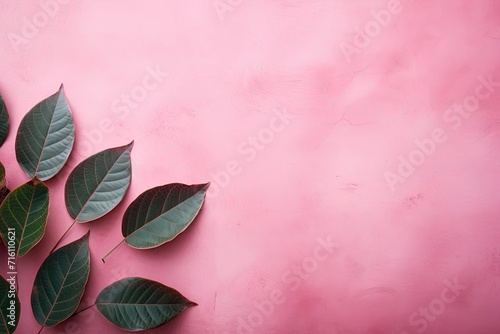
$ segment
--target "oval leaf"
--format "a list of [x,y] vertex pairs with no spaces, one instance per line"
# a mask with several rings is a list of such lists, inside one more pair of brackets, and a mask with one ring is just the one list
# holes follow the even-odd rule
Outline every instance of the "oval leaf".
[[43,100],[33,107],[25,116],[21,122],[17,133],[15,145],[17,160],[20,166],[30,178],[36,176],[41,180],[46,180],[56,175],[62,168],[66,162],[72,149],[74,141],[74,124],[70,108],[65,97],[63,85],[62,84],[58,92]]
[[17,188],[9,193],[0,207],[0,229],[4,242],[10,241],[10,237],[14,231],[15,241],[14,249],[17,256],[22,257],[40,241],[44,234],[48,216],[49,204],[49,190],[41,181],[34,179]]
[[7,196],[10,191],[6,186],[6,176],[5,169],[2,163],[0,163],[0,205],[4,200],[6,196]]
[[190,301],[174,289],[154,281],[137,277],[131,277],[125,278],[110,285],[101,291],[96,300],[96,305],[99,312],[109,321],[119,327],[126,330],[133,331],[145,330],[155,328],[171,320],[188,307],[198,305]]
[[1,94],[0,95],[0,146],[2,146],[6,138],[9,131],[10,122],[8,112]]
[[120,203],[129,187],[131,178],[131,166],[130,153],[133,146],[133,142],[128,145],[109,149],[100,152],[88,158],[80,163],[70,174],[66,183],[65,190],[65,198],[67,210],[72,218],[81,223],[88,222],[101,217],[110,211]]
[[197,215],[203,205],[205,194],[209,184],[189,185],[177,183],[156,187],[146,191],[136,198],[129,206],[124,215],[122,223],[122,233],[125,238],[126,243],[135,248],[151,248],[156,247],[173,239],[187,228]]
[[16,291],[15,286],[0,276],[0,315],[1,319],[0,324],[0,334],[9,334],[14,333],[18,323],[20,315],[20,303]]
[[62,247],[51,254],[47,258],[43,263],[36,276],[31,296],[31,304],[33,313],[38,323],[44,327],[52,327],[65,320],[72,315],[79,305],[90,273],[90,256],[88,246],[89,231],[82,238]]

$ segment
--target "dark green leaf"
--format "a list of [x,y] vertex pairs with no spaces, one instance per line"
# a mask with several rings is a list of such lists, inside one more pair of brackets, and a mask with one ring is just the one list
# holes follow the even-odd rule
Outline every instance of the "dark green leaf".
[[18,323],[20,315],[21,308],[19,300],[17,296],[15,285],[11,285],[7,280],[0,276],[0,315],[1,319],[0,324],[0,334],[9,334],[14,333]]
[[9,130],[10,122],[8,112],[1,94],[0,95],[0,146],[2,146],[8,134]]
[[6,176],[5,169],[2,163],[0,163],[0,205],[4,200],[6,196],[7,196],[10,191],[6,186]]
[[62,84],[58,92],[43,100],[33,107],[25,116],[22,120],[17,133],[15,145],[17,160],[21,168],[25,171],[28,176],[32,178],[36,176],[41,180],[46,180],[56,175],[62,168],[66,162],[72,149],[74,141],[74,124],[70,108],[65,96]]
[[130,184],[131,176],[131,166],[130,153],[133,146],[133,142],[128,145],[109,149],[100,152],[88,158],[79,164],[70,174],[66,183],[65,190],[65,198],[67,210],[72,218],[81,223],[92,221],[103,216],[117,206],[123,198]]
[[41,240],[44,234],[47,221],[49,206],[49,190],[41,181],[34,179],[17,188],[9,193],[0,207],[0,230],[4,241],[7,242],[9,232],[15,231],[15,251],[18,257],[22,257]]
[[2,163],[0,161],[0,188],[1,188],[5,187],[6,183],[6,179],[5,178],[6,174],[5,173],[5,169]]
[[203,205],[205,194],[209,184],[189,185],[177,183],[156,187],[146,191],[136,198],[129,206],[124,215],[122,223],[122,233],[125,238],[126,243],[135,248],[153,248],[158,246],[173,239],[187,228],[197,215]]
[[112,284],[101,291],[96,300],[96,305],[99,312],[109,321],[119,327],[126,330],[133,331],[145,330],[155,328],[171,320],[188,307],[197,305],[190,301],[183,296],[177,291],[160,283],[147,279],[136,277],[129,278],[125,278]]
[[62,247],[51,254],[48,257],[43,263],[36,276],[31,296],[31,304],[33,313],[38,323],[44,327],[52,327],[65,320],[72,315],[80,303],[90,272],[90,256],[88,246],[89,231],[82,238]]

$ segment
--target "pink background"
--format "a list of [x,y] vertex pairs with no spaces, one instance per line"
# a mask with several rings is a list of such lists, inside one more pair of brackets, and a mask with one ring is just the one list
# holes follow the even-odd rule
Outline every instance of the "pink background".
[[[22,318],[18,333],[37,333],[39,326],[32,315],[29,296],[36,271],[71,221],[64,206],[63,184],[72,167],[90,154],[134,140],[132,185],[123,203],[102,220],[74,227],[63,243],[77,239],[91,227],[92,272],[82,306],[90,305],[103,287],[125,276],[142,276],[172,286],[199,304],[170,323],[149,333],[246,333],[405,334],[412,333],[495,334],[500,332],[500,249],[499,194],[500,143],[499,83],[484,85],[483,80],[500,81],[500,2],[492,0],[411,0],[402,1],[296,0],[74,1],[0,1],[0,88],[11,116],[11,132],[0,152],[0,159],[7,167],[8,187],[13,188],[28,180],[15,161],[14,148],[15,132],[25,112],[64,83],[77,128],[75,148],[66,169],[47,183],[51,193],[50,217],[44,240],[29,254],[19,260]],[[99,259],[121,239],[121,217],[129,202],[148,188],[172,182],[199,183],[211,181],[210,194],[197,221],[173,242],[151,251],[137,251],[122,244],[103,265]],[[45,333],[122,333],[92,309]],[[148,71],[157,69],[163,74],[154,81]],[[275,117],[282,111],[293,114],[284,121]],[[329,240],[335,245],[330,254],[322,245]],[[403,175],[391,183],[385,178],[397,175],[399,167]],[[451,109],[458,102],[473,111]],[[458,289],[450,290],[448,284],[458,284]]]

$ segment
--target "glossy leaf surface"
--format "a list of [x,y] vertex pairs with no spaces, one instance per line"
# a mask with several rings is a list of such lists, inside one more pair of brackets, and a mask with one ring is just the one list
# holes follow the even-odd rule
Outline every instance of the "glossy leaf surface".
[[101,291],[96,300],[96,305],[99,312],[110,322],[123,329],[131,331],[137,331],[155,328],[171,320],[188,307],[196,305],[196,303],[190,301],[174,289],[154,281],[137,277],[125,278],[112,284]]
[[62,168],[66,162],[72,149],[74,141],[74,132],[75,128],[70,108],[66,99],[62,84],[59,91],[38,103],[25,115],[20,124],[16,138],[15,147],[17,160],[20,166],[31,179],[36,176],[43,181],[49,179],[56,175]]
[[160,245],[173,239],[187,228],[195,218],[203,205],[205,194],[209,185],[210,184],[188,185],[176,183],[166,185],[153,188],[146,191],[136,198],[129,206],[124,215],[122,223],[122,233],[125,238],[126,243],[135,248],[152,248]]
[[79,305],[90,273],[90,255],[88,245],[89,232],[81,238],[57,250],[49,256],[43,263],[36,276],[31,296],[31,304],[33,313],[38,323],[44,327],[51,327],[56,325],[68,318],[73,314]]
[[16,328],[19,321],[21,309],[19,300],[16,293],[14,293],[10,283],[0,275],[0,315],[1,319],[0,324],[0,334],[9,334],[14,333]]
[[133,144],[133,142],[128,145],[105,150],[93,155],[80,163],[70,174],[66,183],[65,190],[65,199],[67,210],[72,218],[81,223],[88,222],[99,218],[103,216],[114,208],[120,203],[129,187],[131,179],[131,164],[130,155]]
[[49,191],[42,181],[35,179],[26,183],[15,189],[7,195],[0,207],[0,230],[4,241],[7,242],[14,233],[15,239],[15,249],[17,256],[21,257],[34,247],[42,238],[45,232],[47,222],[49,207]]

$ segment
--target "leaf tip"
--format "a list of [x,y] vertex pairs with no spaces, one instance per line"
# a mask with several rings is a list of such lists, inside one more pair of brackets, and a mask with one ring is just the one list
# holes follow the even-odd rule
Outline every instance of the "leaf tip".
[[60,92],[63,92],[64,90],[64,85],[62,82],[59,89]]
[[130,152],[132,149],[134,145],[134,141],[133,141],[129,143],[130,144],[114,147],[109,150],[112,150],[117,151],[122,153],[126,152]]

